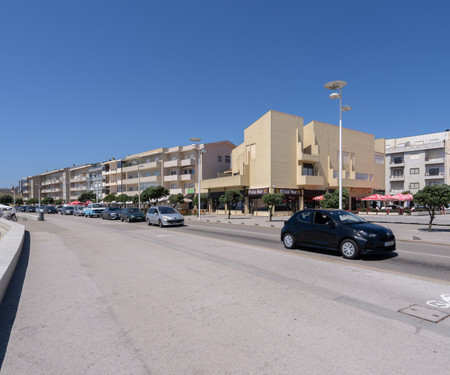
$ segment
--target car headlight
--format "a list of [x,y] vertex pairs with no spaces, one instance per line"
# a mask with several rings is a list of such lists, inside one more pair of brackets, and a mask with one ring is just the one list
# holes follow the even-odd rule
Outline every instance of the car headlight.
[[373,238],[377,236],[376,234],[365,232],[367,231],[360,230],[359,233],[364,236],[366,237]]
[[171,218],[166,216],[163,216],[163,219],[166,220],[171,220]]

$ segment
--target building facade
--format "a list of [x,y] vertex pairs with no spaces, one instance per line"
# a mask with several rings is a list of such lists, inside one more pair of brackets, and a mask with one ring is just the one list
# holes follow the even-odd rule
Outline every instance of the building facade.
[[[244,212],[257,214],[265,209],[261,197],[267,193],[279,192],[285,195],[284,211],[294,211],[314,204],[313,197],[338,188],[339,161],[339,127],[316,121],[303,125],[303,118],[274,111],[269,111],[244,131],[244,142],[232,151],[232,167],[230,171],[218,178],[202,180],[202,193],[208,193],[210,210],[214,211],[220,207],[218,199],[228,189],[240,190],[244,197]],[[373,193],[374,189],[384,189],[384,139],[375,140],[373,135],[343,128],[343,186],[349,190],[351,208],[355,209],[360,199]]]
[[385,191],[389,194],[395,194],[409,191],[413,194],[428,185],[441,184],[450,184],[450,129],[443,132],[414,136],[391,139],[387,139],[385,148],[386,156],[386,182]]
[[161,185],[169,189],[171,195],[180,193],[185,195],[195,188],[195,183],[198,179],[198,169],[199,147],[205,151],[201,153],[201,161],[200,178],[212,178],[230,168],[231,160],[230,155],[235,145],[228,141],[209,143],[197,145],[178,146],[170,148],[161,148],[128,156],[122,159],[113,159],[102,163],[103,185],[103,194],[125,194],[129,196],[134,196],[149,187]]

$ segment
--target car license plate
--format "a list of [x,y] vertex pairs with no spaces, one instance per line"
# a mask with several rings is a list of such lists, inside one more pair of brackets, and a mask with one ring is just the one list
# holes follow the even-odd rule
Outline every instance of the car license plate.
[[386,242],[384,246],[386,247],[393,246],[395,243],[395,241],[389,241],[387,242]]

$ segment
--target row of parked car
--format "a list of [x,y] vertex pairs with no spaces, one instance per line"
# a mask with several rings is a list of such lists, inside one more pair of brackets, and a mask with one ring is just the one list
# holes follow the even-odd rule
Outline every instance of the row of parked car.
[[161,206],[151,207],[146,214],[142,213],[138,208],[132,207],[123,208],[115,207],[105,207],[100,204],[91,204],[86,207],[82,206],[65,206],[61,208],[60,213],[62,215],[69,215],[89,217],[89,218],[100,217],[106,220],[118,220],[130,222],[146,221],[148,225],[157,225],[161,227],[166,226],[180,226],[184,225],[184,217],[175,209],[169,206]]

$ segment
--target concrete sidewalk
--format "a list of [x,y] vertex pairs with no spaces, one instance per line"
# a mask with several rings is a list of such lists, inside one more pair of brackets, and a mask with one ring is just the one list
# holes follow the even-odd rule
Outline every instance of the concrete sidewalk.
[[[450,246],[450,215],[439,215],[434,219],[432,231],[428,233],[428,228],[429,216],[389,215],[358,215],[366,220],[380,225],[392,229],[398,241],[410,241]],[[274,217],[270,222],[268,217],[248,215],[232,216],[228,219],[227,215],[209,214],[205,214],[201,216],[201,221],[204,222],[260,227],[275,228],[281,229],[284,225],[284,221],[289,219],[291,216]],[[186,216],[185,218],[187,225],[191,221],[198,222],[198,216]]]

